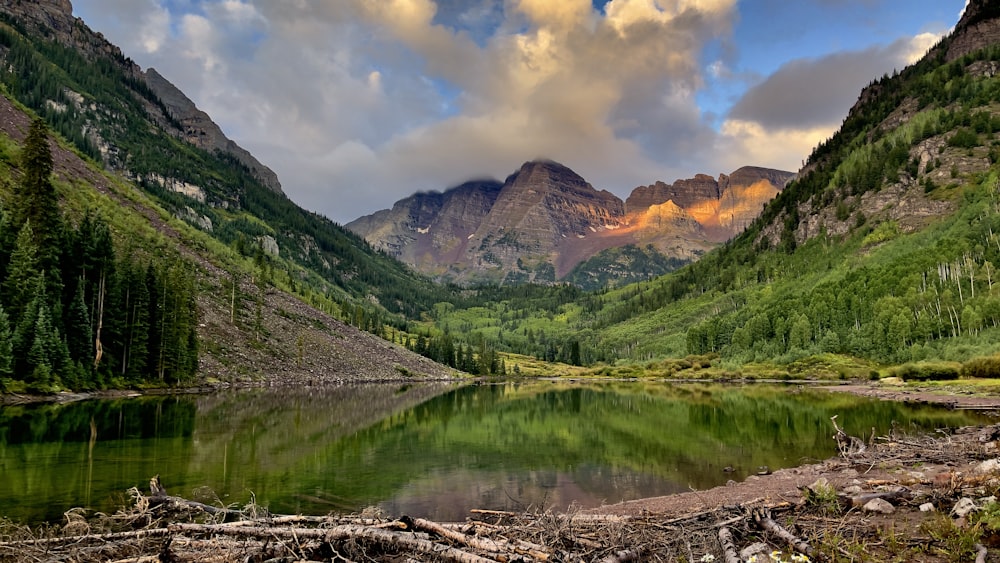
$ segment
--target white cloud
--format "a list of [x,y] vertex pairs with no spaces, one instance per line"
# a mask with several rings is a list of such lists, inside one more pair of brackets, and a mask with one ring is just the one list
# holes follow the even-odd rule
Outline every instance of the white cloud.
[[768,129],[757,122],[737,119],[728,119],[723,123],[719,140],[720,154],[724,155],[725,165],[720,164],[724,170],[734,170],[749,163],[760,166],[792,171],[797,171],[814,147],[831,136],[838,126],[832,124],[801,128],[790,128]]
[[160,50],[169,37],[169,32],[170,14],[165,8],[154,8],[142,17],[139,34],[138,42],[146,53],[154,53]]
[[910,41],[903,58],[907,64],[913,64],[920,60],[928,51],[932,47],[942,38],[942,34],[926,32],[917,35]]

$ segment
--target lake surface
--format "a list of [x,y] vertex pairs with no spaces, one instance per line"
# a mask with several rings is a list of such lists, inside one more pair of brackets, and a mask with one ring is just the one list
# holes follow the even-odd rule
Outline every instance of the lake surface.
[[373,385],[291,390],[254,389],[203,396],[148,397],[0,408],[0,515],[23,521],[57,520],[70,507],[83,506],[108,511],[123,504],[129,486],[147,491],[149,478],[159,474],[169,493],[206,502],[243,505],[252,499],[278,513],[354,512],[375,505],[391,516],[406,514],[442,520],[463,520],[471,509],[563,509],[572,503],[586,507],[631,499],[708,488],[755,473],[764,464],[775,470],[836,455],[830,416],[855,435],[888,433],[893,424],[904,432],[987,423],[987,418],[972,412],[879,401],[795,386],[728,386],[704,384],[531,382],[464,386],[449,384]]

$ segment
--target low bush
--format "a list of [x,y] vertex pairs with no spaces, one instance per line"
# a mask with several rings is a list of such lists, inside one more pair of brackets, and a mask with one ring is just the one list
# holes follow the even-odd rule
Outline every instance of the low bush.
[[987,357],[981,357],[972,359],[964,363],[962,366],[961,374],[965,377],[978,378],[1000,378],[1000,356],[991,356]]
[[909,363],[894,368],[889,372],[893,376],[898,377],[905,381],[932,381],[953,380],[958,379],[960,372],[959,364],[943,363],[917,362],[919,363]]

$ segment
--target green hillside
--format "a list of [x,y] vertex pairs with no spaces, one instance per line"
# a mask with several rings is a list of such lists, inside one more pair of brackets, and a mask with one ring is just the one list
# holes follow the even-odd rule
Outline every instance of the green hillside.
[[[209,153],[168,133],[157,122],[158,117],[170,123],[172,116],[128,59],[102,53],[89,53],[54,40],[8,16],[0,17],[0,45],[5,63],[0,79],[9,94],[37,114],[85,155],[132,178],[164,208],[199,225],[212,225],[207,231],[220,242],[267,266],[275,284],[293,291],[303,282],[340,306],[377,301],[381,306],[371,312],[387,311],[396,315],[417,316],[424,305],[446,295],[437,287],[408,271],[404,266],[371,249],[361,239],[326,218],[300,208],[282,194],[265,187],[236,158],[222,152]],[[205,202],[171,191],[148,179],[157,175],[204,189]],[[267,236],[277,241],[280,259],[267,252],[261,242]]]

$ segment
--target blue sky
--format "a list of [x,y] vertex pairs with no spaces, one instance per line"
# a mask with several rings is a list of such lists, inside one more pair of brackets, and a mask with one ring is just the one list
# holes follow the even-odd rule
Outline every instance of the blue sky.
[[471,178],[504,177],[526,160],[549,157],[572,167],[595,186],[625,197],[636,186],[706,173],[718,175],[747,164],[797,170],[814,145],[833,133],[868,81],[911,63],[958,21],[964,0],[481,0],[74,0],[74,13],[145,68],[154,67],[213,117],[226,133],[277,172],[286,192],[297,202],[342,223],[383,208],[418,190],[441,190]]

